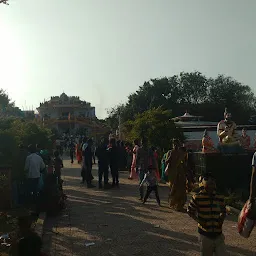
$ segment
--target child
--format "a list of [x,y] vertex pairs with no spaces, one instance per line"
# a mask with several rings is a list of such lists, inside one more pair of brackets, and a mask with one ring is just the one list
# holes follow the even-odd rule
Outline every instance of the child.
[[55,151],[54,154],[54,165],[55,175],[57,179],[58,184],[60,184],[61,178],[61,170],[63,167],[63,162],[58,151]]
[[189,216],[198,222],[198,231],[200,235],[199,241],[200,243],[201,256],[207,255],[208,256],[212,255],[219,256],[225,256],[226,252],[224,240],[224,236],[222,233],[222,227],[224,220],[226,216],[226,209],[223,196],[216,194],[216,184],[214,179],[211,174],[207,174],[201,177],[200,186],[200,193],[193,195],[193,196],[187,210]]
[[41,255],[41,251],[42,243],[41,238],[33,231],[31,227],[32,225],[32,219],[29,215],[25,217],[19,217],[18,222],[18,232],[16,237],[11,242],[11,247],[9,253],[9,255],[13,255],[26,256],[31,255],[35,256],[39,256]]
[[57,216],[58,213],[64,208],[65,208],[65,204],[64,200],[65,200],[63,192],[60,187],[59,184],[56,184],[56,180],[55,175],[51,174],[48,174],[46,178],[43,190],[40,196],[40,204],[39,209],[41,212],[45,212],[49,216]]
[[144,178],[141,183],[140,186],[141,188],[146,181],[147,185],[147,191],[145,196],[143,200],[143,205],[147,200],[152,191],[155,191],[156,199],[159,206],[160,206],[160,200],[158,191],[158,187],[157,178],[155,170],[151,169],[150,168],[146,174],[145,174]]

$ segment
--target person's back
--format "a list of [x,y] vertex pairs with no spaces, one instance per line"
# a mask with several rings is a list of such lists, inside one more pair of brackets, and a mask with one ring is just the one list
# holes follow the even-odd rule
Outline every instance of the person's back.
[[110,167],[118,167],[119,161],[119,150],[117,146],[115,145],[111,145],[109,148],[108,146],[109,160]]
[[46,212],[49,215],[53,216],[57,214],[61,209],[59,204],[61,199],[62,193],[58,184],[57,184],[55,176],[52,174],[48,174],[46,178],[44,188],[41,195],[41,199],[42,207]]
[[92,164],[92,160],[93,154],[90,146],[87,146],[84,151],[83,153],[84,159],[84,163],[88,168],[88,165],[91,169]]
[[59,153],[60,152],[56,151],[54,153],[54,166],[55,174],[59,179],[61,175],[61,170],[63,167],[63,162],[59,155]]
[[33,153],[28,156],[27,156],[25,165],[25,169],[28,170],[28,178],[39,178],[40,176],[40,172],[44,167],[45,169],[45,165],[42,158],[37,154],[35,153]]
[[107,145],[104,143],[102,143],[96,150],[96,156],[98,159],[98,163],[101,164],[108,164],[108,158]]
[[224,239],[222,232],[222,227],[226,214],[226,209],[224,200],[224,196],[216,194],[216,185],[214,179],[208,175],[203,176],[201,182],[201,188],[202,188],[198,194],[193,195],[187,210],[189,216],[198,222],[198,231],[200,235],[200,240],[201,255],[213,255],[214,252],[216,256],[225,256],[226,254]]
[[158,205],[160,206],[160,200],[158,190],[158,184],[157,180],[156,171],[152,169],[149,169],[145,175],[143,179],[140,184],[140,187],[142,187],[145,182],[147,185],[147,191],[145,196],[144,199],[142,198],[139,199],[143,199],[143,203],[145,203],[147,200],[152,191],[155,191],[155,194]]
[[156,174],[154,170],[152,170],[150,171],[145,174],[145,178],[144,178],[147,185],[150,186],[156,186],[157,184],[157,179]]
[[112,186],[119,186],[119,174],[118,170],[119,164],[119,160],[118,147],[116,146],[116,142],[114,138],[110,140],[110,144],[108,147],[109,165],[111,170],[112,180]]

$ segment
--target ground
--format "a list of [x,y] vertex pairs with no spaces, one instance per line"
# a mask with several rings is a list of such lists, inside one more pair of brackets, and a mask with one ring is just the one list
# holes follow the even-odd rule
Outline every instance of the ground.
[[[166,186],[160,186],[160,196],[163,207],[158,207],[153,196],[146,205],[142,205],[138,198],[138,185],[136,181],[131,181],[127,179],[128,173],[121,172],[120,189],[100,190],[98,188],[88,189],[80,183],[80,167],[65,160],[64,164],[66,168],[63,171],[63,178],[65,182],[64,190],[68,197],[67,208],[57,219],[47,219],[45,223],[45,234],[43,238],[45,250],[50,251],[52,255],[69,256],[102,255],[117,256],[140,256],[175,255],[179,256],[184,255],[199,255],[199,248],[197,240],[197,236],[196,223],[184,213],[175,212],[168,208],[167,201],[168,190]],[[235,256],[238,255],[256,255],[256,228],[249,239],[245,239],[239,236],[236,225],[236,217],[232,216],[225,221],[224,228],[224,232],[226,239],[227,248],[230,254]],[[97,183],[97,172],[96,167],[93,172],[95,179],[95,186]],[[87,245],[92,242],[94,244],[90,246]]]

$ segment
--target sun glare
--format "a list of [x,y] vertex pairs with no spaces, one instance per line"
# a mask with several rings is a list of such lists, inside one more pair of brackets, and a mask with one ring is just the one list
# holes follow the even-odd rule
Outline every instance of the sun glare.
[[12,100],[19,99],[22,95],[24,82],[25,62],[24,56],[20,42],[18,36],[14,34],[16,31],[12,29],[11,25],[7,24],[1,20],[0,27],[0,33],[1,37],[0,42],[0,87],[6,90],[11,96]]

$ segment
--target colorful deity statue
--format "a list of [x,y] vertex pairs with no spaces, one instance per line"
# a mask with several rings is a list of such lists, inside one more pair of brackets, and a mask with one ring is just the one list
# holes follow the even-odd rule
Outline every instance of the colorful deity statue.
[[220,121],[218,124],[217,129],[217,134],[219,138],[219,140],[221,144],[238,145],[240,144],[239,137],[236,132],[236,129],[237,127],[235,122],[231,120],[231,113],[228,113],[226,108],[224,114],[225,119]]
[[203,135],[202,142],[202,152],[205,153],[211,153],[216,152],[216,149],[214,148],[214,144],[212,140],[207,131],[208,130],[205,130]]
[[242,131],[242,135],[240,137],[240,142],[242,147],[246,150],[248,150],[250,147],[250,140],[251,140],[249,135],[247,135],[247,132],[245,128],[243,128]]

